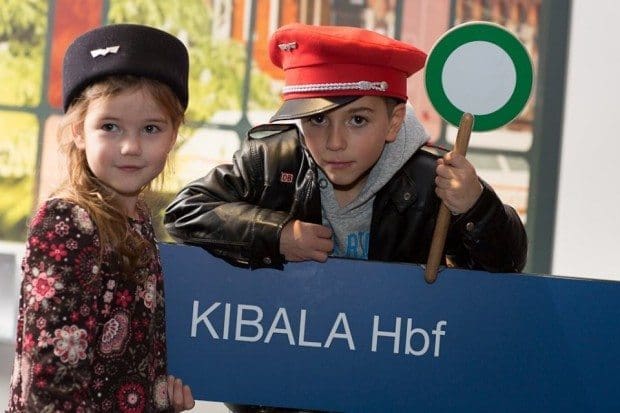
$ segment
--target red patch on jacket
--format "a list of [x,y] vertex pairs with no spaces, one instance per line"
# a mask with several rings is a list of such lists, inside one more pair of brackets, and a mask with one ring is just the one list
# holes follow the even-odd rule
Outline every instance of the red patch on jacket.
[[292,183],[294,178],[294,174],[285,172],[281,172],[280,178],[280,182],[285,183]]

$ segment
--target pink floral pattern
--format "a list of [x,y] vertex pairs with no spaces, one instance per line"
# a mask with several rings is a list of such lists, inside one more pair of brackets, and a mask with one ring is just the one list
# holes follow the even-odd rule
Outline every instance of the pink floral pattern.
[[79,360],[84,360],[86,357],[87,339],[86,341],[87,333],[84,329],[80,329],[74,325],[69,326],[64,326],[60,329],[55,330],[55,338],[53,339],[54,349],[54,354],[60,358],[61,362],[73,365],[77,364]]
[[15,361],[10,387],[9,412],[36,411],[72,412],[76,411],[149,412],[171,411],[165,385],[167,375],[163,296],[163,278],[151,223],[146,214],[138,220],[129,220],[128,225],[152,245],[151,257],[143,267],[134,269],[136,274],[150,275],[137,283],[135,274],[121,274],[120,258],[106,250],[100,260],[98,232],[87,210],[64,200],[54,198],[43,205],[32,220],[22,267],[23,277],[19,311]]
[[156,381],[153,390],[153,397],[156,408],[160,410],[168,408],[170,404],[169,401],[167,391],[167,378],[164,376],[160,376]]
[[143,288],[141,287],[138,288],[138,293],[139,297],[143,299],[145,307],[152,311],[155,311],[156,301],[157,296],[156,285],[156,275],[150,275],[147,279]]
[[72,208],[72,214],[73,220],[78,229],[82,232],[86,234],[93,234],[94,230],[94,224],[89,215],[87,211],[79,207],[75,207],[77,208]]
[[60,261],[68,254],[66,250],[65,245],[59,244],[61,245],[52,244],[49,251],[49,255],[54,258],[54,260],[58,262]]
[[[103,327],[103,333],[101,337],[100,346],[101,352],[106,355],[122,352],[127,341],[129,329],[129,318],[127,314],[123,312],[119,312],[113,316],[110,320],[107,321]],[[136,331],[136,333],[143,333],[140,331]]]
[[35,268],[31,271],[35,277],[27,287],[27,291],[31,292],[35,302],[39,302],[54,297],[56,290],[55,286],[56,282],[56,278],[53,275],[53,267],[49,267],[46,273],[43,267],[43,262],[39,268]]
[[65,236],[68,234],[70,226],[64,222],[61,222],[55,225],[55,231],[57,235],[61,236]]
[[136,413],[144,411],[145,403],[145,390],[141,384],[137,383],[127,383],[120,387],[116,395],[120,409],[120,412],[127,413]]

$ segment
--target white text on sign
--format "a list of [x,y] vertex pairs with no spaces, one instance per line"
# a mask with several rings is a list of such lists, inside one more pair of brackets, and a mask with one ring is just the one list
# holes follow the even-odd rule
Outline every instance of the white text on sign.
[[[232,314],[233,304],[215,302],[200,313],[200,302],[194,299],[193,304],[190,336],[194,338],[198,336],[199,327],[203,324],[212,339],[231,340],[231,321],[233,325],[232,339],[236,341],[270,343],[275,334],[285,336],[291,346],[313,347],[329,349],[336,340],[342,340],[350,351],[356,351],[355,339],[345,312],[339,312],[335,317],[331,328],[324,341],[310,340],[307,331],[308,310],[304,309],[299,310],[298,318],[294,320],[299,329],[293,330],[288,311],[283,307],[279,307],[269,324],[264,318],[264,310],[259,306],[247,304],[237,304],[234,308],[236,314]],[[426,355],[432,344],[434,357],[440,357],[441,337],[446,335],[447,320],[437,321],[435,328],[429,333],[426,329],[414,326],[413,319],[397,317],[387,322],[374,314],[371,335],[371,351],[376,352],[389,347],[394,354],[421,356]],[[218,330],[211,321],[217,321]],[[269,328],[265,331],[267,324]]]

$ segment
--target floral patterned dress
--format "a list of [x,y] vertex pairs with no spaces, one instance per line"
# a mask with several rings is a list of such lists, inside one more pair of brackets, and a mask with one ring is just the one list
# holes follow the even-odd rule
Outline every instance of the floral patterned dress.
[[16,352],[9,396],[9,411],[48,412],[107,412],[139,412],[170,411],[166,383],[167,379],[163,282],[162,269],[150,219],[146,213],[137,220],[129,219],[129,226],[153,246],[147,265],[139,266],[134,277],[121,276],[118,256],[107,250],[100,260],[98,232],[88,213],[81,207],[61,199],[52,199],[40,208],[32,222],[22,265],[23,277],[18,320]]

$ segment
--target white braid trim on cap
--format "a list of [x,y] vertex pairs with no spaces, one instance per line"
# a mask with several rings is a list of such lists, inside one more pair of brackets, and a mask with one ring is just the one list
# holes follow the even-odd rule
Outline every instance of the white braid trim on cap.
[[294,93],[314,92],[319,91],[328,91],[351,90],[370,90],[387,91],[389,84],[385,81],[376,82],[366,81],[359,81],[357,82],[333,83],[305,84],[306,85],[297,85],[285,86],[282,91],[283,94]]

